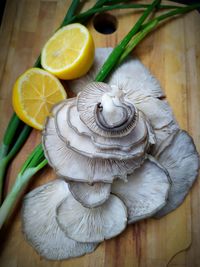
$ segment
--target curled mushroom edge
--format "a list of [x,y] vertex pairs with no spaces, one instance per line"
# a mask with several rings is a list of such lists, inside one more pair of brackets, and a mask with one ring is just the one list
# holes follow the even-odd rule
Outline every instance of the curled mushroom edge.
[[[160,218],[178,207],[183,201],[197,177],[200,165],[199,156],[192,139],[187,132],[180,129],[166,100],[163,99],[164,94],[158,82],[141,63],[138,59],[130,58],[117,69],[113,73],[106,83],[100,82],[93,82],[94,76],[112,49],[97,49],[94,65],[86,76],[70,82],[71,89],[78,93],[77,97],[65,100],[54,106],[50,115],[47,119],[42,135],[42,142],[45,155],[50,165],[55,171],[58,178],[33,190],[25,196],[22,211],[22,224],[24,235],[33,248],[43,257],[50,260],[60,260],[80,256],[95,250],[98,244],[104,240],[115,237],[125,230],[127,225],[143,219],[151,217]],[[119,75],[123,86],[118,84]]]

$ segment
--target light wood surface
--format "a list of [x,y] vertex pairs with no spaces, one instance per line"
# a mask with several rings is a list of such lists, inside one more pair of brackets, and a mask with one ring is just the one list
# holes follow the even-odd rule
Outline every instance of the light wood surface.
[[[91,254],[75,259],[59,262],[53,262],[42,259],[25,241],[21,232],[20,209],[21,202],[19,202],[14,214],[1,233],[0,242],[0,267],[81,267],[142,267],[162,267],[166,266],[175,267],[200,267],[200,186],[198,180],[181,207],[167,216],[159,220],[145,220],[128,227],[125,232],[116,238],[104,242]],[[199,152],[200,149],[200,16],[196,11],[172,20],[159,28],[142,42],[133,54],[140,58],[160,82],[166,93],[169,102],[181,127],[191,133]],[[58,26],[64,15],[71,1],[61,0],[7,0],[5,11],[1,27],[0,38],[0,136],[1,139],[6,126],[12,113],[11,97],[13,84],[18,76],[28,68],[32,66],[42,46]],[[118,18],[118,28],[116,32],[110,35],[104,35],[96,32],[90,20],[89,27],[94,38],[96,47],[115,46],[128,31],[138,17],[139,13],[130,10],[122,11],[111,12]],[[9,168],[6,185],[9,190],[21,165],[31,150],[40,140],[40,133],[34,130],[23,148]],[[33,178],[31,183],[26,190],[27,191],[54,178],[54,173],[50,168],[46,168]],[[94,1],[87,1],[85,8],[89,7]]]

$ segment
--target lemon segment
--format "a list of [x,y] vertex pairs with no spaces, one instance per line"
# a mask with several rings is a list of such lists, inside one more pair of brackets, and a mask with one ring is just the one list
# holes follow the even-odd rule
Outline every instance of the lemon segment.
[[86,27],[78,23],[74,23],[63,27],[54,34],[45,45],[42,51],[41,58],[41,63],[43,68],[47,70],[59,78],[68,80],[78,78],[82,76],[87,73],[93,63],[95,50],[94,43],[93,39],[90,33]]
[[42,130],[47,116],[50,114],[50,111],[55,104],[65,99],[66,99],[67,95],[64,88],[58,79],[48,72],[38,68],[31,68],[24,73],[19,77],[15,83],[13,88],[12,101],[14,110],[19,118],[23,121],[30,126],[39,130]]

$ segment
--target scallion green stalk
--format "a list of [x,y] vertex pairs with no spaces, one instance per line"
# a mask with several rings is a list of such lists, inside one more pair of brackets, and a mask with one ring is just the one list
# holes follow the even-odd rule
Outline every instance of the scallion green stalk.
[[115,48],[111,53],[106,61],[103,65],[100,71],[95,80],[98,81],[106,80],[104,79],[107,77],[111,70],[117,63],[127,45],[135,34],[138,32],[141,26],[146,19],[152,11],[160,2],[160,0],[154,0],[151,5],[149,5],[142,15],[138,20],[131,30],[129,32]]
[[5,221],[13,210],[16,200],[19,196],[30,180],[33,175],[34,175],[40,170],[47,164],[47,160],[44,156],[43,150],[40,143],[35,149],[34,149],[25,162],[16,178],[15,182],[11,190],[2,205],[0,209],[0,228],[1,228]]
[[[18,137],[16,142],[15,143],[9,151],[9,153],[7,150],[7,152],[4,156],[0,161],[0,196],[2,196],[2,191],[4,179],[5,174],[7,167],[9,163],[17,153],[20,149],[22,145],[23,144],[24,144],[27,138],[30,133],[31,129],[32,128],[24,124],[24,126]],[[4,143],[3,144],[4,146]]]
[[196,4],[195,4],[188,6],[184,7],[180,7],[165,13],[157,17],[156,17],[148,22],[144,24],[143,24],[141,29],[143,29],[149,25],[152,21],[157,20],[159,21],[157,22],[160,22],[167,19],[172,17],[175,16],[187,13],[193,10],[200,8],[200,3]]
[[151,32],[154,28],[155,29],[159,22],[158,20],[151,20],[153,21],[149,22],[147,26],[143,29],[133,38],[125,49],[118,62],[117,65],[120,65],[127,57],[137,45],[140,42],[145,38],[147,34]]
[[[91,16],[95,14],[100,13],[107,11],[115,10],[120,9],[145,9],[151,6],[152,5],[146,4],[118,4],[114,5],[100,7],[92,8],[91,9],[87,11],[82,13],[82,14],[75,16],[71,18],[70,23],[77,21],[83,22],[83,21],[87,20],[88,16]],[[179,8],[178,6],[172,5],[160,5],[158,4],[159,9],[172,9]]]

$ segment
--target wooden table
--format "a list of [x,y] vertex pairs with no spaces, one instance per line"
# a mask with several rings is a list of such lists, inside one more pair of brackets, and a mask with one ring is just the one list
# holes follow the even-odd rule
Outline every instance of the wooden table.
[[[21,232],[20,209],[21,201],[15,209],[15,213],[1,233],[0,262],[0,267],[29,267],[33,266],[48,267],[83,267],[103,267],[134,267],[138,266],[153,267],[169,266],[184,267],[195,267],[200,266],[200,190],[199,180],[197,181],[181,207],[167,216],[159,220],[145,220],[128,227],[125,232],[118,237],[102,243],[94,253],[75,259],[59,262],[50,262],[39,257],[36,253],[25,241]],[[181,127],[189,132],[193,137],[200,152],[200,15],[195,11],[180,18],[174,19],[159,28],[142,42],[134,52],[158,79],[166,93],[169,102]],[[0,38],[0,81],[1,85],[0,98],[0,130],[1,139],[7,123],[12,113],[11,97],[13,84],[18,76],[28,68],[32,66],[44,42],[50,37],[61,21],[71,1],[64,0],[7,0],[5,11],[1,27]],[[131,10],[112,12],[118,20],[118,27],[115,33],[108,35],[104,35],[95,31],[92,21],[88,25],[94,38],[97,47],[115,46],[129,30],[140,14]],[[22,150],[8,169],[7,184],[8,190],[12,186],[19,168],[31,150],[40,140],[40,133],[34,130]],[[27,191],[54,178],[54,173],[50,168],[46,168],[33,178]],[[87,1],[85,9],[95,1]]]

